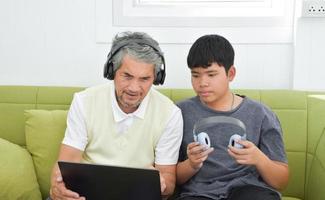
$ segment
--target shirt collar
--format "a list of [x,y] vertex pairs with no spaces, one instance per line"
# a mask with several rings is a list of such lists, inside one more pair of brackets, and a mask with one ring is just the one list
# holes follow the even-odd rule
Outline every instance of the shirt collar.
[[114,82],[112,85],[111,95],[112,103],[113,117],[116,122],[120,122],[128,118],[129,117],[133,117],[133,116],[137,117],[141,119],[144,119],[145,112],[148,104],[149,99],[149,95],[151,88],[148,93],[140,104],[138,108],[132,113],[128,113],[128,114],[121,110],[121,109],[119,106],[116,98],[115,87]]

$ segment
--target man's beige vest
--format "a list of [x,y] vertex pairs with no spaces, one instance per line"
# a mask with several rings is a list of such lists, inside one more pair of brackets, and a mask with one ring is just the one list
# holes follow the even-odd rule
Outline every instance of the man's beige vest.
[[172,101],[152,88],[148,93],[149,99],[144,118],[142,119],[135,117],[133,123],[127,131],[123,133],[117,133],[117,125],[113,117],[111,94],[111,90],[115,90],[113,84],[106,84],[87,89],[83,92],[86,124],[88,136],[88,143],[83,155],[83,162],[90,163],[104,164],[131,167],[147,167],[154,164],[155,158],[155,149],[160,137],[165,129],[167,122],[171,115],[173,107],[175,106]]

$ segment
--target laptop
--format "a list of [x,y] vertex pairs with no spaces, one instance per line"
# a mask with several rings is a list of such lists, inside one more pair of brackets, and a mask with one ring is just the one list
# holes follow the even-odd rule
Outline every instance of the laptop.
[[103,165],[67,162],[59,161],[58,163],[62,176],[64,182],[67,188],[78,193],[82,196],[86,197],[87,200],[161,200],[160,179],[158,170],[122,167]]

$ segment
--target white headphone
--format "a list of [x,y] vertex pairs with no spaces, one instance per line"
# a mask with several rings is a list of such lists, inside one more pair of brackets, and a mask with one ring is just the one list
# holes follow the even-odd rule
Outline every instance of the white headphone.
[[246,140],[246,127],[244,123],[236,118],[224,116],[212,116],[214,117],[209,117],[201,119],[199,121],[195,123],[193,128],[193,132],[194,142],[198,142],[202,145],[204,145],[206,149],[211,147],[210,139],[207,133],[205,132],[196,133],[198,128],[207,128],[213,125],[215,125],[219,123],[225,123],[235,125],[239,127],[244,131],[244,135],[242,136],[241,136],[237,134],[232,135],[229,140],[229,145],[234,147],[237,148],[243,148],[243,146],[235,141],[242,140]]

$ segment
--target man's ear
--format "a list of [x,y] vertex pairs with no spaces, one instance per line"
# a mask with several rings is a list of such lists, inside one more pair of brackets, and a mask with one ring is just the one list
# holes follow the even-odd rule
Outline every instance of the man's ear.
[[228,80],[231,81],[235,78],[236,73],[236,69],[233,64],[229,69],[228,72],[227,77],[228,75]]

